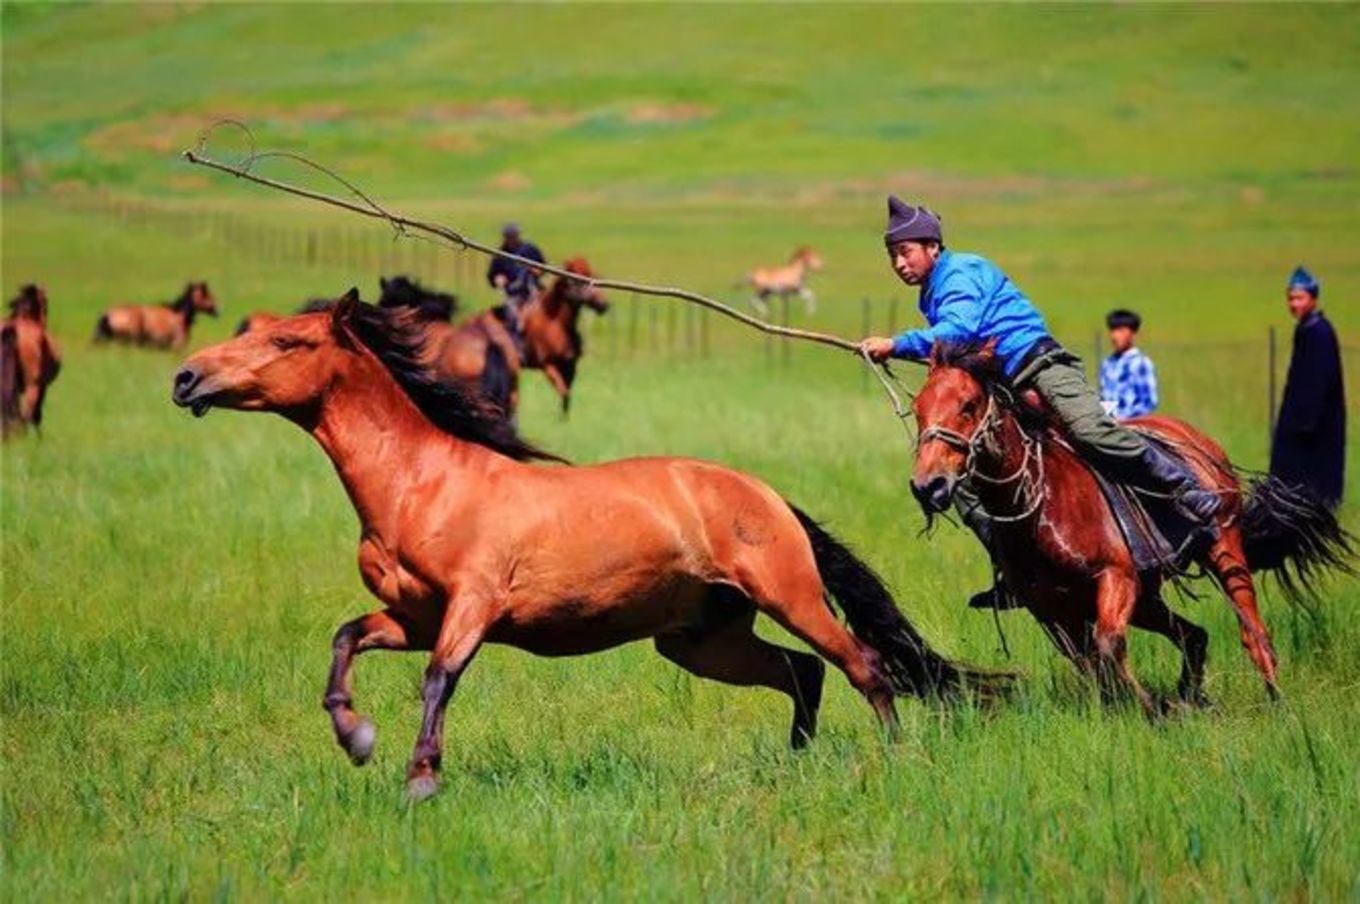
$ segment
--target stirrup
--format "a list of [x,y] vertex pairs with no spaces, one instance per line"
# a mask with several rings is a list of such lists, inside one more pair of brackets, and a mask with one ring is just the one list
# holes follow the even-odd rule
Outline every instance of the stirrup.
[[1012,594],[1008,593],[998,584],[989,589],[972,595],[967,604],[969,608],[983,610],[1006,610],[1022,608],[1022,604],[1014,598]]

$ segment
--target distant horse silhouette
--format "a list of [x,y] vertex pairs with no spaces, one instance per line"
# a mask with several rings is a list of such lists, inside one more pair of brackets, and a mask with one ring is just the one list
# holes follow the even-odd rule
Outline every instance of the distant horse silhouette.
[[816,311],[815,295],[806,283],[807,275],[823,267],[823,259],[809,246],[803,246],[795,250],[787,264],[776,267],[759,267],[749,272],[742,284],[750,287],[755,293],[751,301],[752,307],[764,316],[769,316],[769,298],[776,296],[784,299],[795,294],[803,299],[806,311],[810,314]]
[[[942,696],[1003,693],[1009,679],[960,666],[932,650],[897,608],[884,584],[852,552],[761,480],[720,465],[681,458],[638,458],[585,467],[531,465],[552,456],[518,439],[494,407],[430,368],[421,351],[423,336],[408,313],[364,305],[353,291],[329,312],[296,316],[200,351],[186,361],[173,380],[172,400],[200,416],[215,408],[278,412],[311,434],[330,457],[362,522],[358,558],[362,578],[384,608],[344,624],[334,636],[332,668],[324,699],[338,742],[356,764],[371,757],[375,728],[353,710],[350,674],[355,655],[373,649],[432,651],[423,684],[424,716],[407,772],[407,793],[416,800],[434,793],[441,764],[445,709],[463,672],[484,643],[500,643],[548,656],[582,655],[650,637],[661,655],[697,675],[736,685],[768,687],[786,694],[794,708],[789,742],[800,747],[814,736],[825,668],[818,656],[770,644],[752,631],[757,612],[764,612],[841,670],[889,730],[896,728],[895,695]],[[829,603],[838,601],[852,630],[841,626]]]
[[[1127,543],[1091,471],[1063,441],[1034,421],[1025,401],[1012,396],[991,346],[935,346],[928,375],[913,404],[920,435],[912,490],[928,515],[945,510],[961,482],[970,485],[993,522],[1002,575],[1056,644],[1082,671],[1097,677],[1105,698],[1132,697],[1153,717],[1162,708],[1135,680],[1127,661],[1126,634],[1130,625],[1164,635],[1182,651],[1183,663],[1179,692],[1183,702],[1199,706],[1206,702],[1202,687],[1207,638],[1203,629],[1172,612],[1161,599],[1159,576],[1138,574]],[[1351,540],[1322,502],[1270,478],[1244,490],[1223,450],[1207,436],[1184,423],[1165,417],[1134,418],[1129,424],[1173,446],[1204,484],[1222,495],[1218,538],[1197,560],[1223,589],[1238,619],[1243,646],[1275,697],[1277,658],[1258,608],[1252,572],[1275,571],[1287,595],[1297,599],[1317,573],[1330,568],[1350,574]]]
[[559,277],[527,304],[521,312],[523,368],[542,369],[560,398],[563,415],[568,414],[571,398],[571,389],[584,348],[577,324],[582,305],[602,315],[609,309],[604,294],[588,281],[594,274],[587,260],[580,256],[565,262],[563,269],[586,278],[582,280]]
[[0,323],[0,434],[8,436],[30,425],[40,433],[46,389],[57,377],[61,364],[60,351],[47,329],[48,298],[44,289],[36,284],[22,286],[18,296],[9,303],[12,316]]
[[[458,307],[457,297],[451,294],[427,289],[418,282],[403,275],[380,279],[381,296],[378,305],[387,308],[398,308],[402,307],[415,309],[422,319],[449,321]],[[238,336],[251,330],[281,320],[290,315],[267,311],[256,311],[241,320],[235,332]],[[296,313],[307,313],[326,309],[333,303],[332,299],[312,298],[297,309]]]
[[207,282],[189,282],[176,301],[157,305],[120,305],[109,308],[98,319],[94,337],[96,342],[117,341],[136,345],[175,349],[180,349],[187,343],[196,314],[204,313],[214,317],[218,316],[218,309]]

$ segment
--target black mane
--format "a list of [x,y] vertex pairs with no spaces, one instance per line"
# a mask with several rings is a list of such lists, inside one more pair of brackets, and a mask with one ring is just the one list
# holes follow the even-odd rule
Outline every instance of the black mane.
[[534,460],[566,461],[555,454],[538,448],[520,438],[504,412],[461,381],[440,376],[420,361],[425,335],[418,318],[408,309],[387,309],[356,301],[346,322],[357,338],[376,355],[423,414],[440,429],[461,439],[478,444],[519,461]]
[[1006,386],[1006,378],[1003,363],[985,343],[978,341],[966,342],[940,342],[932,351],[932,362],[964,370],[990,390],[998,385]]

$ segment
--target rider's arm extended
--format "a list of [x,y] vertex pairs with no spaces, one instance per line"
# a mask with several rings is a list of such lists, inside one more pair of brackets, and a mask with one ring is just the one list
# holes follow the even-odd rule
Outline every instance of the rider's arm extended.
[[963,274],[956,274],[939,289],[939,296],[934,306],[935,313],[931,325],[925,328],[903,332],[894,339],[893,357],[923,359],[928,357],[935,342],[970,341],[978,337],[983,311],[977,286]]

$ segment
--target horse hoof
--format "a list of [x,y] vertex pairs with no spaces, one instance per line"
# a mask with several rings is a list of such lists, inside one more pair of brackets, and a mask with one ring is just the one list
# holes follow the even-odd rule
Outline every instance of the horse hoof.
[[375,744],[376,732],[374,725],[368,718],[362,718],[357,726],[346,738],[345,747],[351,761],[357,766],[362,766],[370,759]]
[[413,803],[418,803],[432,797],[438,789],[438,781],[435,776],[426,774],[417,776],[408,780],[407,787],[407,799]]

